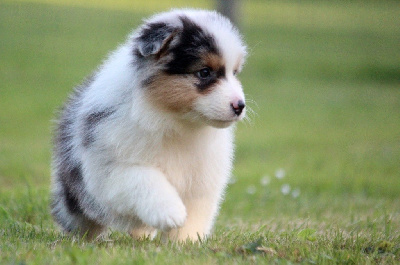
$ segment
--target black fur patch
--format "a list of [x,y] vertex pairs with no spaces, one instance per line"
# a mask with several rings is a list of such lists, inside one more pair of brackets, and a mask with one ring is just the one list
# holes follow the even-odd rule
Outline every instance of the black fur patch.
[[64,188],[64,193],[65,191],[64,197],[65,195],[65,201],[68,211],[73,214],[83,214],[83,212],[78,202],[78,200],[71,192],[69,188],[65,187]]
[[183,16],[179,18],[182,22],[183,28],[180,34],[180,43],[176,46],[171,48],[169,52],[173,54],[173,59],[166,66],[165,72],[168,74],[187,74],[191,73],[190,66],[192,66],[197,62],[201,60],[201,55],[205,53],[209,53],[220,54],[218,49],[214,38],[209,34],[205,32],[202,28],[186,17]]
[[201,92],[205,92],[215,84],[219,81],[218,80],[217,78],[209,78],[211,79],[204,80],[200,80],[200,82],[199,83],[195,83],[195,85],[198,89]]
[[103,110],[94,112],[89,114],[86,118],[84,122],[84,129],[83,146],[86,147],[90,146],[94,141],[95,140],[94,131],[97,126],[101,123],[101,121],[105,119],[111,115],[115,112],[115,108],[108,108]]
[[[71,169],[71,165],[64,164],[62,169],[59,173],[61,176],[61,181],[64,193],[64,197],[66,206],[70,213],[77,214],[84,214],[79,204],[78,199],[78,195],[82,186],[82,182],[83,178],[82,175],[81,166],[79,165],[73,166]],[[64,161],[64,163],[71,163],[71,161]]]
[[221,78],[226,76],[226,71],[224,66],[222,67],[216,71],[217,77],[217,78]]
[[200,92],[207,92],[213,85],[217,83],[219,79],[225,77],[225,67],[221,67],[221,68],[215,71],[212,71],[210,77],[205,79],[200,79],[199,77],[199,83],[197,83],[195,84],[197,88],[198,88]]
[[137,39],[138,44],[139,46],[138,50],[135,51],[135,55],[139,57],[139,58],[158,53],[162,50],[164,43],[175,30],[173,27],[169,26],[165,23],[152,23],[147,25],[142,31]]

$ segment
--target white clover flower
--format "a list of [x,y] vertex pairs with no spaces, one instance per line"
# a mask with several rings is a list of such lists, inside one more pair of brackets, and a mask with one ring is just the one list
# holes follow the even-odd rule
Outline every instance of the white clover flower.
[[285,184],[281,186],[281,191],[283,195],[288,195],[290,193],[291,189],[290,185],[289,184]]
[[276,170],[275,175],[275,177],[279,179],[283,179],[285,177],[286,173],[284,169],[280,168],[281,169]]
[[301,189],[297,188],[293,190],[291,194],[293,198],[298,198],[300,195],[300,190]]
[[255,194],[256,193],[256,189],[255,185],[251,185],[247,187],[246,192],[251,195]]
[[266,186],[270,184],[271,180],[270,176],[267,175],[263,176],[260,180],[260,182],[262,186]]

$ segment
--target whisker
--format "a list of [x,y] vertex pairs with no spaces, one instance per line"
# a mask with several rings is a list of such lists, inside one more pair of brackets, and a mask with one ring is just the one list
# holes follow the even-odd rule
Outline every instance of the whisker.
[[244,120],[244,124],[252,126],[254,125],[254,121],[253,123],[254,118],[257,114],[252,108],[251,106],[247,105],[246,108],[246,114],[248,114],[244,117],[243,122]]

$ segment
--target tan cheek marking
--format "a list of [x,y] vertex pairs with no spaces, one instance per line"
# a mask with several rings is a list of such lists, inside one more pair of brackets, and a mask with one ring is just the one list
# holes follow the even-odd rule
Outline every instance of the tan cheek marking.
[[200,96],[197,92],[195,86],[193,85],[196,81],[196,77],[188,77],[177,75],[173,75],[159,74],[154,77],[149,85],[145,87],[148,100],[158,107],[164,110],[175,112],[184,113],[192,110],[193,102]]

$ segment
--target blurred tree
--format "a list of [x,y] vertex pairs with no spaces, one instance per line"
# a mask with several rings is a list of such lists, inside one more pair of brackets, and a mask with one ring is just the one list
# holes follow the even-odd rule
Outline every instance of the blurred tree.
[[240,23],[239,24],[240,10],[240,6],[241,0],[217,0],[217,10],[224,15],[229,18],[232,22],[234,24],[238,27],[239,27]]

